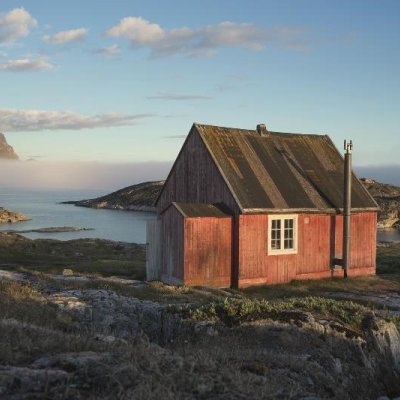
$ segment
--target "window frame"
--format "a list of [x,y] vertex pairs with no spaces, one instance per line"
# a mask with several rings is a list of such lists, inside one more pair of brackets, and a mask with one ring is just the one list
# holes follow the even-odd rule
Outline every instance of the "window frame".
[[[278,214],[276,215],[268,215],[268,230],[267,241],[268,241],[267,248],[267,255],[276,255],[297,254],[298,250],[298,214]],[[293,220],[293,248],[287,249],[284,248],[284,242],[285,220]],[[272,221],[277,221],[275,220],[280,220],[280,229],[279,227],[280,235],[280,249],[272,248]]]

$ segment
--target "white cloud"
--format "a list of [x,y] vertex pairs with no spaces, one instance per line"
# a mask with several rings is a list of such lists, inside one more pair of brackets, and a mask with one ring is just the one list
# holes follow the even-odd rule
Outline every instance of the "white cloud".
[[102,56],[108,57],[112,57],[120,53],[121,49],[119,45],[115,44],[110,46],[96,49],[93,51],[97,54],[104,55]]
[[16,8],[12,10],[5,14],[0,14],[0,43],[11,43],[19,38],[28,36],[31,29],[37,26],[37,21],[23,8]]
[[56,111],[32,110],[0,109],[0,131],[5,132],[32,131],[55,130],[75,130],[132,125],[136,124],[140,120],[144,118],[154,116],[149,113],[127,115],[120,113],[108,113],[91,116],[84,115],[67,111],[62,112]]
[[55,65],[49,62],[44,58],[39,58],[37,59],[22,59],[10,60],[4,63],[0,63],[0,71],[12,71],[16,72],[31,71],[40,71],[51,70],[55,68]]
[[152,56],[169,56],[177,54],[183,54],[190,57],[197,56],[207,57],[215,55],[220,47],[232,47],[241,48],[253,51],[259,51],[270,45],[281,46],[294,49],[298,49],[306,43],[303,30],[288,28],[278,28],[266,29],[251,23],[236,23],[227,21],[195,29],[184,27],[168,30],[163,28],[159,25],[148,21],[140,17],[125,17],[118,24],[110,28],[106,33],[109,37],[123,38],[129,41],[134,48],[141,47],[150,48]]
[[140,17],[127,17],[121,20],[119,24],[111,28],[107,32],[107,36],[118,37],[122,37],[133,42],[137,43],[139,45],[147,44],[156,43],[163,39],[165,33],[163,29],[157,24],[153,24],[146,20]]
[[88,28],[78,28],[71,30],[58,32],[58,33],[51,35],[44,36],[44,40],[50,43],[57,44],[62,44],[72,42],[76,42],[81,41],[85,39],[88,32]]

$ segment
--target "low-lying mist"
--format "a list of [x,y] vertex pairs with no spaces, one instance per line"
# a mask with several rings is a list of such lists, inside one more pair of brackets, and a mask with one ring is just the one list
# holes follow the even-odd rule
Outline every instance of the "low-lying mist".
[[[57,162],[35,161],[0,161],[0,186],[7,187],[48,189],[98,189],[110,191],[134,184],[146,181],[166,179],[173,162],[159,162],[117,163],[85,162]],[[388,183],[400,186],[400,165],[388,165],[386,166],[355,166],[354,170],[359,177],[368,177],[383,183]]]
[[57,162],[35,161],[0,161],[0,187],[30,188],[47,189],[90,189],[115,190],[137,183],[154,180],[166,179],[173,162],[158,162],[122,163],[78,162]]

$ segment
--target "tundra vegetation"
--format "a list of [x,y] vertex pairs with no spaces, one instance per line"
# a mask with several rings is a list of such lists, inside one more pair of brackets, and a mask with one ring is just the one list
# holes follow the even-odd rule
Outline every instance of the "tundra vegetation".
[[295,281],[289,284],[253,287],[242,290],[177,287],[144,281],[145,249],[141,245],[89,239],[62,242],[53,240],[30,240],[14,234],[0,234],[0,398],[17,399],[129,399],[133,398],[164,399],[295,399],[304,398],[361,399],[400,396],[400,244],[381,244],[378,248],[378,272],[377,276],[343,279],[338,278],[315,281]]

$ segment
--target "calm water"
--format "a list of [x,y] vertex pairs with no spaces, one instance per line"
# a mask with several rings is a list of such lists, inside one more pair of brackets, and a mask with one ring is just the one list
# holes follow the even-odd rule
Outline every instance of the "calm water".
[[400,241],[400,230],[392,229],[390,230],[386,230],[378,231],[378,241]]
[[107,194],[103,191],[72,190],[54,191],[11,189],[0,188],[0,206],[9,210],[21,212],[28,215],[33,220],[14,224],[1,224],[0,230],[22,230],[53,227],[72,226],[95,229],[91,231],[56,233],[28,233],[23,235],[32,239],[41,238],[49,238],[63,240],[82,238],[99,238],[120,241],[140,243],[146,243],[146,224],[148,220],[154,218],[154,214],[150,213],[112,210],[98,210],[71,205],[57,204],[62,201],[87,199]]
[[[95,229],[91,231],[56,233],[28,233],[23,235],[32,239],[41,238],[50,238],[62,240],[67,240],[81,238],[100,238],[126,242],[145,243],[146,239],[146,224],[148,220],[154,218],[154,214],[150,213],[112,210],[99,210],[57,203],[68,200],[78,200],[97,197],[106,194],[104,191],[73,190],[53,191],[13,189],[0,188],[0,206],[10,210],[22,212],[30,216],[33,220],[14,224],[1,224],[0,230],[23,230],[52,227],[73,226]],[[378,241],[400,241],[400,230],[386,230],[378,232]]]

